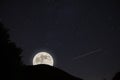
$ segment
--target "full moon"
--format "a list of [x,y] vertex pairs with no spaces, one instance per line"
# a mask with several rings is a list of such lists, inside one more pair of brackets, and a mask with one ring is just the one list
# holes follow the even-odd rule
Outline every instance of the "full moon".
[[40,52],[36,54],[33,59],[33,65],[44,64],[48,65],[53,66],[54,62],[53,58],[49,53],[45,52]]

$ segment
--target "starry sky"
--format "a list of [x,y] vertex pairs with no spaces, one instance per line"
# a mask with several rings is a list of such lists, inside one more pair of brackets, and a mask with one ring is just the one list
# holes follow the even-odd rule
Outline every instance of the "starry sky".
[[1,0],[0,3],[0,21],[9,29],[10,29],[9,33],[10,33],[11,40],[16,43],[17,46],[22,48],[23,50],[22,55],[21,53],[23,63],[27,65],[31,65],[33,57],[37,52],[41,51],[45,51],[50,53],[54,58],[55,62],[55,66],[75,76],[82,78],[86,80],[102,80],[106,78],[110,80],[117,71],[120,71],[120,7],[119,3],[120,4],[119,0],[5,0]]

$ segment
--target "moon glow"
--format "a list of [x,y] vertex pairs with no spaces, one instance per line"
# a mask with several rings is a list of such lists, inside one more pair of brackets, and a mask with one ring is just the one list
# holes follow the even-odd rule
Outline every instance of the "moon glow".
[[49,53],[45,52],[40,52],[36,54],[33,58],[33,65],[44,64],[48,65],[53,66],[54,62],[53,58]]

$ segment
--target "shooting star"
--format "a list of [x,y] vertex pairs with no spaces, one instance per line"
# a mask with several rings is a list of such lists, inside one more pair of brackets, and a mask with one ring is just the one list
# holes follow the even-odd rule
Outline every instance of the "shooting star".
[[77,59],[85,57],[91,55],[95,54],[97,52],[101,51],[103,49],[98,49],[93,51],[92,51],[88,53],[75,57],[73,60],[77,60]]

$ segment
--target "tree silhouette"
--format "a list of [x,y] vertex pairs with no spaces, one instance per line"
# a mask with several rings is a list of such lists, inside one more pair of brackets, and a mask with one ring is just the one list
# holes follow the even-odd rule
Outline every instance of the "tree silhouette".
[[16,78],[11,76],[14,75],[15,76],[16,75],[18,70],[22,64],[21,60],[20,55],[22,51],[22,49],[17,47],[14,42],[13,43],[10,39],[10,37],[8,33],[8,28],[7,30],[1,22],[0,23],[0,56],[2,60],[1,61],[2,67],[4,70],[5,73],[6,71],[5,75],[8,75],[13,78]]

